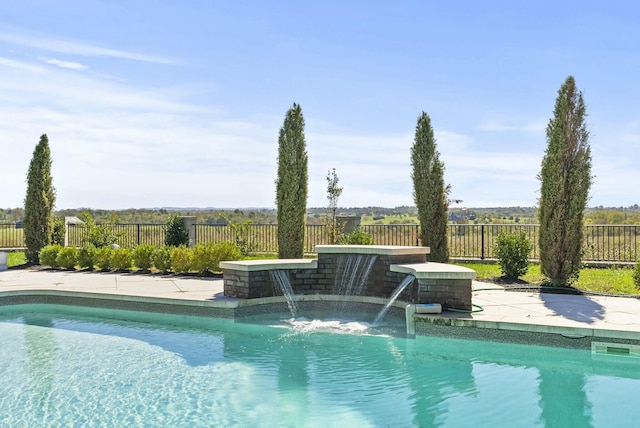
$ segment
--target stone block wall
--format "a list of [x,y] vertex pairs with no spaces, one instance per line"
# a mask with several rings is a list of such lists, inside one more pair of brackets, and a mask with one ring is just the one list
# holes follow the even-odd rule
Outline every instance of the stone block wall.
[[[392,272],[389,267],[393,264],[399,264],[422,263],[426,262],[427,254],[410,254],[408,255],[378,255],[367,283],[365,294],[369,296],[390,297],[394,291],[401,283],[407,275],[403,273]],[[414,282],[403,294],[402,300],[414,302],[417,297],[417,287]],[[409,292],[412,298],[406,298]]]
[[274,295],[269,273],[268,271],[253,271],[231,270],[225,270],[223,283],[224,285],[224,295],[230,297],[242,298],[247,299],[273,296]]
[[439,278],[435,279],[432,278],[428,279],[418,279],[418,303],[440,303],[444,309],[472,310],[472,279],[449,279]]
[[[224,273],[224,292],[225,296],[250,299],[283,295],[276,284],[274,284],[268,270],[258,271],[254,271],[232,270],[226,269]],[[323,292],[325,288],[319,285],[329,283],[324,274],[318,273],[317,269],[286,269],[294,294],[329,294]]]
[[[318,258],[317,269],[286,269],[294,294],[332,294],[334,288],[338,267],[338,261],[340,257],[348,257],[350,254],[320,254]],[[407,274],[390,271],[390,264],[407,263],[422,263],[427,258],[425,254],[412,255],[377,255],[375,261],[367,279],[364,292],[365,296],[389,297],[405,278]],[[269,297],[282,294],[276,284],[273,284],[268,270],[261,270],[251,271],[224,269],[224,294],[230,297],[245,298],[249,299],[254,298]],[[418,301],[417,279],[402,295],[402,300],[414,302]]]
[[[393,291],[397,288],[407,275],[402,273],[390,272],[390,265],[395,264],[418,263],[422,263],[426,262],[427,254],[406,254],[404,255],[377,255],[366,283],[364,294],[365,296],[390,297]],[[318,255],[318,265],[317,269],[318,275],[316,289],[316,293],[325,294],[331,294],[338,273],[338,260],[342,257],[346,257],[353,256],[353,254],[323,253]],[[417,287],[412,286],[406,291],[411,298],[405,298],[403,293],[403,300],[414,301],[417,299]]]

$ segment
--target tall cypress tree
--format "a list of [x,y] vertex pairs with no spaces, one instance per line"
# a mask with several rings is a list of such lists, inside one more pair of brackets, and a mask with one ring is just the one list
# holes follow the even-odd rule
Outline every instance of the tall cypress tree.
[[26,247],[26,257],[28,262],[39,263],[39,250],[50,243],[53,226],[53,211],[55,204],[55,191],[52,183],[51,170],[51,155],[47,135],[43,134],[33,153],[29,168],[27,180],[27,193],[25,198],[24,219],[24,236]]
[[278,175],[276,181],[276,194],[278,234],[278,252],[279,258],[302,258],[304,251],[304,242],[306,207],[308,190],[307,156],[304,129],[305,123],[300,106],[294,103],[287,113],[282,127],[279,132],[278,169]]
[[448,195],[450,188],[444,184],[444,163],[440,161],[430,117],[423,111],[417,122],[414,143],[411,150],[413,190],[414,201],[417,207],[420,226],[420,238],[423,246],[430,246],[430,253],[429,260],[436,262],[447,262],[449,257],[447,234],[447,227]]
[[539,240],[541,270],[554,286],[571,283],[578,278],[581,261],[583,237],[583,219],[592,180],[591,171],[591,157],[589,143],[589,133],[585,123],[586,111],[582,93],[577,90],[574,78],[569,76],[559,90],[555,105],[553,116],[546,129],[547,147],[538,178],[541,182],[538,216],[540,225]]

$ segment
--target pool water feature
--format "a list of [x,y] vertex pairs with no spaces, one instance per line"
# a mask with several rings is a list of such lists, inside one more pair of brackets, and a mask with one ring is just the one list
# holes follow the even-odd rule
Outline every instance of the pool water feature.
[[269,274],[273,283],[277,286],[279,290],[285,298],[290,312],[293,318],[295,318],[297,313],[297,309],[293,291],[290,280],[286,271],[284,270],[271,270]]
[[403,280],[409,275],[415,276],[417,284],[402,299],[408,303],[438,303],[445,310],[472,310],[472,282],[476,272],[467,268],[448,264],[427,262],[429,247],[398,246],[338,245],[316,245],[317,259],[291,259],[224,261],[219,263],[223,273],[224,297],[244,299],[259,299],[279,295],[277,284],[272,282],[269,272],[273,270],[287,270],[294,295],[332,295],[388,298]]
[[338,257],[332,294],[336,295],[355,296],[360,296],[363,292],[368,278],[372,268],[377,258],[377,255],[353,254],[343,254]]
[[3,369],[3,380],[0,384],[0,426],[253,426],[366,427],[489,426],[622,426],[640,418],[640,408],[635,405],[635,395],[640,386],[639,359],[596,355],[588,351],[426,337],[408,339],[377,333],[375,329],[361,328],[341,334],[328,333],[326,328],[295,329],[288,314],[252,322],[48,305],[18,305],[0,308],[0,365]]
[[381,310],[376,317],[373,322],[374,326],[381,322],[384,317],[390,308],[400,295],[404,292],[406,288],[414,282],[415,277],[409,274],[400,284],[393,293],[390,297],[387,303]]

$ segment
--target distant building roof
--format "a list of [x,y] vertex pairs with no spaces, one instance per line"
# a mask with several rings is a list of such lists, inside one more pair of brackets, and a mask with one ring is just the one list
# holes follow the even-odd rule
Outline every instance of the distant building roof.
[[68,224],[84,224],[84,222],[76,216],[65,216],[65,223]]

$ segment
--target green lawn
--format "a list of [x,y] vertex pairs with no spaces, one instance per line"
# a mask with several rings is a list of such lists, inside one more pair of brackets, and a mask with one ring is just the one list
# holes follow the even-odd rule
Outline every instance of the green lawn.
[[[591,292],[631,295],[636,295],[640,294],[640,290],[635,287],[633,280],[633,268],[620,268],[612,267],[610,268],[585,268],[581,269],[578,282],[573,285],[578,289]],[[458,265],[467,267],[476,271],[477,276],[477,280],[490,282],[501,280],[501,270],[499,264],[469,263],[455,263]],[[539,265],[531,265],[527,274],[520,278],[523,282],[532,285],[540,285],[544,280],[544,276],[541,274]]]
[[8,255],[7,265],[8,267],[19,266],[25,264],[26,264],[26,258],[24,252],[9,252]]

